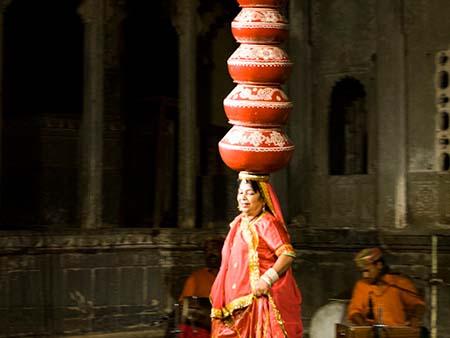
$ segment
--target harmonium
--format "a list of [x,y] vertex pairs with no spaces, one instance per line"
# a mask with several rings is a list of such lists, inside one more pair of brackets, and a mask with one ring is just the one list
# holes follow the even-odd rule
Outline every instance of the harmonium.
[[353,326],[341,324],[336,324],[336,338],[420,338],[420,328],[413,328],[405,326]]

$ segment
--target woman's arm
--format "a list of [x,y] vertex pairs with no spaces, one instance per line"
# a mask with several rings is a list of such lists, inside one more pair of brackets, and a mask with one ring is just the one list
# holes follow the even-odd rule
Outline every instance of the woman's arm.
[[[280,276],[291,266],[294,259],[293,257],[285,255],[280,255],[277,259],[272,268],[274,269],[276,273]],[[255,291],[254,293],[257,297],[267,293],[269,290],[271,286],[262,276],[258,281],[256,285]]]
[[280,255],[274,264],[273,267],[280,277],[286,270],[288,270],[294,260],[294,258],[290,256],[284,255]]

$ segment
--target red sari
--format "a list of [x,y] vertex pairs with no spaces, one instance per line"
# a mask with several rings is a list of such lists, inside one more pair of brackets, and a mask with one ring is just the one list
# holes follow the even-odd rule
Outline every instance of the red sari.
[[290,267],[274,284],[267,295],[257,297],[253,295],[256,283],[264,272],[272,266],[280,255],[285,254],[291,255],[295,254],[286,229],[272,214],[265,212],[254,221],[245,223],[239,215],[231,224],[231,228],[225,241],[222,252],[222,262],[220,270],[211,290],[210,296],[212,304],[212,338],[237,337],[260,338],[264,337],[281,338],[301,338],[303,329],[301,319],[301,295]]

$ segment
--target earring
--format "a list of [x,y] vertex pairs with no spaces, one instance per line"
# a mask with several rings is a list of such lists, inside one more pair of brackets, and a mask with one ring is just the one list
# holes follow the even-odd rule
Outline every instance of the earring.
[[262,208],[262,211],[265,212],[265,203]]

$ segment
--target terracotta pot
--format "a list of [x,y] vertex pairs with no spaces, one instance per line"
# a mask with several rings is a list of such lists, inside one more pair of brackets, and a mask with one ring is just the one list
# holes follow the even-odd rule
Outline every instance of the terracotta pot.
[[285,82],[290,73],[292,65],[286,52],[278,46],[271,45],[241,44],[230,57],[227,62],[230,75],[235,82],[242,83],[265,84],[280,84]]
[[219,151],[222,159],[229,168],[238,171],[248,171],[258,173],[272,173],[288,165],[294,150],[294,145],[288,138],[280,128],[251,128],[240,126],[233,126],[230,130],[219,143]]
[[264,44],[279,43],[283,42],[288,37],[288,21],[277,9],[271,8],[243,8],[240,13],[236,16],[231,25],[232,29],[232,33],[236,40],[241,43],[260,43]]
[[292,105],[287,96],[279,86],[273,86],[238,84],[229,94],[224,100],[224,110],[231,124],[246,126],[270,127],[279,126],[286,123],[289,114],[292,109]]
[[240,7],[269,7],[276,8],[284,6],[286,2],[285,0],[237,0],[239,4]]

